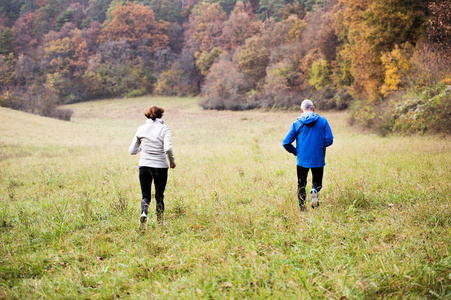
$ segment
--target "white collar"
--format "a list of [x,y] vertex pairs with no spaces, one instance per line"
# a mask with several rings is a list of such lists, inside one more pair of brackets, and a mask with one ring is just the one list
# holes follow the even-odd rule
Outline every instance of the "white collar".
[[149,118],[150,119],[147,119],[146,123],[154,123],[158,122],[159,123],[164,124],[164,121],[162,119],[158,118],[157,118],[154,120],[153,120]]

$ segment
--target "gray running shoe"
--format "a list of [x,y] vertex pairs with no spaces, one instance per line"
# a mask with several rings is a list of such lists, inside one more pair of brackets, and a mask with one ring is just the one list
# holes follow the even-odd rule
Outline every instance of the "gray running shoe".
[[143,226],[147,221],[147,216],[146,212],[143,211],[140,217],[140,222]]
[[310,190],[311,202],[311,206],[312,208],[319,207],[318,193],[316,189],[312,188],[311,192]]

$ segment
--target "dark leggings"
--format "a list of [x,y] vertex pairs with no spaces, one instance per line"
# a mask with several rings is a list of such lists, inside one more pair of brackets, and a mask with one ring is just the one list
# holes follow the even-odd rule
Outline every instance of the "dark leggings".
[[[307,182],[307,177],[309,169],[310,168],[305,168],[301,167],[302,166],[297,166],[298,188],[298,195],[299,205],[303,205],[306,198],[306,190],[305,190]],[[324,167],[320,167],[318,168],[311,168],[312,174],[312,188],[316,189],[316,191],[320,191],[322,187],[322,181],[324,169]]]
[[155,190],[156,188],[155,194],[156,206],[157,218],[160,219],[164,211],[164,193],[167,181],[168,175],[168,168],[139,167],[139,177],[141,186],[142,196],[141,211],[147,214],[149,205],[151,201],[151,188],[152,182],[154,179]]

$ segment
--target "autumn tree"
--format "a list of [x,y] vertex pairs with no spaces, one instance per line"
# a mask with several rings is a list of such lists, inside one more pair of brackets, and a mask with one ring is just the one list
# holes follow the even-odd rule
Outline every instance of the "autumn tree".
[[413,52],[413,48],[411,44],[407,43],[400,46],[396,45],[392,51],[385,53],[381,56],[381,60],[383,64],[385,70],[385,74],[384,83],[381,89],[381,92],[385,97],[389,92],[397,90],[407,83],[408,83],[409,79],[408,78],[413,68],[413,65],[411,61],[411,57]]
[[57,17],[56,22],[57,23],[56,28],[57,29],[61,28],[66,23],[70,22],[75,23],[79,28],[85,16],[83,8],[80,3],[76,2],[78,3],[73,3],[68,6],[66,10],[65,10]]
[[335,22],[334,16],[328,12],[321,16],[321,21],[320,30],[317,36],[317,43],[318,49],[321,54],[329,63],[336,59],[336,55],[337,49],[340,44],[336,33]]
[[101,33],[102,28],[100,23],[96,21],[92,21],[94,22],[91,22],[89,28],[84,29],[83,32],[83,36],[86,41],[88,50],[90,52],[94,52],[97,48],[97,41]]
[[106,17],[106,13],[108,9],[110,6],[112,0],[89,0],[89,4],[88,7],[85,11],[86,16],[82,22],[82,26],[85,27],[90,27],[91,22],[97,22],[101,24],[105,21]]
[[161,73],[154,92],[159,95],[177,96],[196,95],[200,92],[200,75],[195,65],[196,63],[194,53],[195,49],[192,47],[185,47],[183,50],[178,59],[173,63],[169,69]]
[[301,6],[304,7],[305,10],[310,11],[317,9],[321,9],[325,10],[329,4],[334,2],[330,0],[298,0]]
[[260,0],[259,3],[259,7],[257,11],[257,13],[261,20],[266,20],[272,17],[273,18],[278,22],[281,18],[280,14],[279,16],[279,11],[282,11],[285,6],[285,1],[283,0]]
[[295,104],[296,98],[298,98],[297,82],[296,81],[298,74],[292,63],[288,61],[281,61],[269,66],[267,69],[267,76],[265,77],[264,94],[267,104],[276,107],[288,107]]
[[187,25],[186,35],[188,39],[192,39],[198,45],[198,51],[210,51],[215,47],[221,47],[222,43],[221,39],[224,23],[227,19],[227,16],[218,3],[214,3],[210,4],[205,2],[200,4],[198,8],[194,10]]
[[[209,51],[210,46],[202,48],[202,43],[199,51],[195,52],[196,62],[196,66],[200,74],[204,76],[208,74],[210,67],[223,51],[232,51],[243,44],[246,39],[256,34],[259,30],[261,23],[252,11],[246,8],[246,6],[241,2],[237,2],[227,21],[224,21],[224,27],[222,30],[221,37],[211,40],[213,45],[218,45]],[[206,26],[215,27],[216,23],[214,23]],[[215,12],[221,12],[219,9]],[[209,34],[207,30],[207,35]]]
[[28,88],[33,82],[36,76],[36,72],[38,71],[38,66],[36,62],[28,56],[21,54],[18,58],[16,63],[15,70],[15,76],[19,84]]
[[[82,77],[88,66],[88,48],[87,43],[83,36],[83,33],[80,29],[74,28],[68,34],[63,33],[57,34],[51,32],[44,37],[48,41],[44,48],[45,54],[44,58],[47,65],[48,75],[45,81],[52,86],[52,90],[62,99],[62,102],[70,102],[79,101],[87,98],[87,95],[85,95]],[[52,40],[52,35],[55,39]]]
[[[269,49],[276,48],[287,43],[292,41],[296,39],[297,33],[296,34],[297,27],[293,32],[292,29],[301,23],[297,23],[298,18],[294,16],[288,19],[281,22],[276,22],[276,19],[271,18],[262,23],[260,30],[260,40],[263,46]],[[299,35],[302,31],[302,28],[299,32]]]
[[432,42],[436,46],[437,50],[441,52],[447,59],[451,61],[451,1],[434,1],[430,2],[428,8],[431,14],[427,24],[427,36],[428,40]]
[[311,67],[309,70],[309,84],[317,90],[319,90],[326,86],[326,85],[330,83],[330,68],[327,61],[324,59],[318,59],[312,63]]
[[13,53],[9,53],[8,55],[0,55],[0,91],[7,88],[12,85],[16,84],[15,71],[15,67],[17,59],[14,57]]
[[118,3],[112,13],[112,20],[102,29],[102,33],[98,40],[102,43],[104,43],[109,40],[114,41],[119,41],[123,38],[135,48],[139,46],[146,46],[151,51],[161,47],[165,47],[169,41],[168,35],[169,23],[164,21],[156,21],[152,10],[147,6],[129,1],[126,4]]
[[396,44],[402,44],[406,42],[414,42],[418,39],[424,20],[425,2],[411,0],[407,1],[395,0],[386,0],[382,1],[368,0],[363,1],[351,0],[340,0],[342,8],[338,15],[338,27],[341,39],[344,43],[340,54],[351,66],[350,71],[354,79],[353,88],[355,94],[362,97],[367,98],[374,102],[380,95],[380,90],[384,80],[384,69],[381,60],[381,52],[393,49]]
[[35,29],[34,27],[34,32],[39,40],[40,38],[51,30],[58,30],[61,26],[58,25],[57,18],[61,12],[65,10],[65,3],[61,0],[46,0],[40,2],[40,8],[36,12],[36,18],[34,23]]
[[262,44],[262,39],[254,36],[246,40],[245,44],[240,50],[238,54],[238,65],[240,70],[254,82],[254,84],[260,81],[265,78],[266,74],[266,67],[268,66],[270,53],[268,49]]
[[206,51],[202,52],[197,52],[195,53],[196,63],[196,67],[201,75],[206,76],[208,73],[212,65],[220,56],[223,52],[224,51],[219,48],[214,48],[209,52]]
[[84,83],[87,87],[89,94],[94,97],[99,97],[136,96],[145,94],[151,90],[150,82],[146,79],[144,66],[140,57],[136,57],[126,40],[124,39],[118,41],[109,41],[100,45],[97,53],[89,58],[88,62],[88,66],[83,76]]
[[180,24],[176,23],[172,23],[169,32],[169,42],[168,46],[173,52],[177,53],[181,53],[182,50],[184,45],[184,39],[183,28]]
[[14,38],[14,51],[17,53],[22,53],[32,55],[39,43],[34,33],[34,26],[37,14],[35,13],[27,13],[21,15],[17,20],[11,30],[13,34]]
[[0,0],[0,19],[6,18],[5,19],[4,26],[7,27],[12,27],[15,22],[20,16],[21,13],[25,13],[29,11],[33,11],[37,8],[36,4],[34,4],[30,3],[30,10],[27,10],[27,8],[25,2],[27,1],[19,0]]
[[85,71],[87,67],[88,63],[88,47],[87,42],[84,37],[82,31],[78,29],[75,29],[72,34],[71,44],[72,48],[71,55],[69,61],[69,66],[71,69],[72,76],[76,78],[80,78]]
[[292,15],[294,15],[298,17],[298,19],[302,19],[305,17],[306,13],[303,6],[301,6],[299,2],[294,2],[293,4],[289,3],[283,8],[279,11],[280,16],[282,20],[286,19]]
[[185,1],[171,0],[141,0],[136,2],[140,3],[145,4],[149,6],[153,10],[155,14],[155,18],[158,20],[163,20],[167,21],[171,23],[182,23],[185,19],[181,14],[183,7]]
[[261,21],[259,21],[257,17],[251,10],[247,9],[243,2],[237,2],[227,21],[225,21],[222,35],[223,44],[222,48],[229,51],[239,46],[243,45],[245,40],[255,35],[260,31]]
[[22,103],[16,103],[20,106],[16,109],[26,110],[30,110],[33,114],[38,104],[35,97],[33,97],[33,86],[35,86],[38,77],[39,67],[37,63],[33,59],[26,55],[20,54],[17,60],[15,67],[15,77],[18,84],[23,95],[24,94],[28,94],[27,98],[29,99],[28,103],[20,101],[20,95],[17,100]]
[[10,28],[7,28],[3,30],[0,35],[0,54],[7,54],[11,52],[12,50],[12,45],[14,38]]
[[201,105],[206,109],[221,109],[242,110],[251,107],[253,103],[247,103],[245,94],[247,89],[243,74],[239,70],[230,59],[224,56],[216,63],[212,66],[208,77],[206,80],[202,90],[202,100]]

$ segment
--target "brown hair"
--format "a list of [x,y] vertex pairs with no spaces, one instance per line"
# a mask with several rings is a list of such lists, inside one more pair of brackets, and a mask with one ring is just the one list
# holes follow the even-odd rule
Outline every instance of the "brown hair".
[[157,118],[161,118],[163,115],[165,110],[162,108],[155,106],[150,106],[144,113],[144,115],[149,119],[155,120]]

